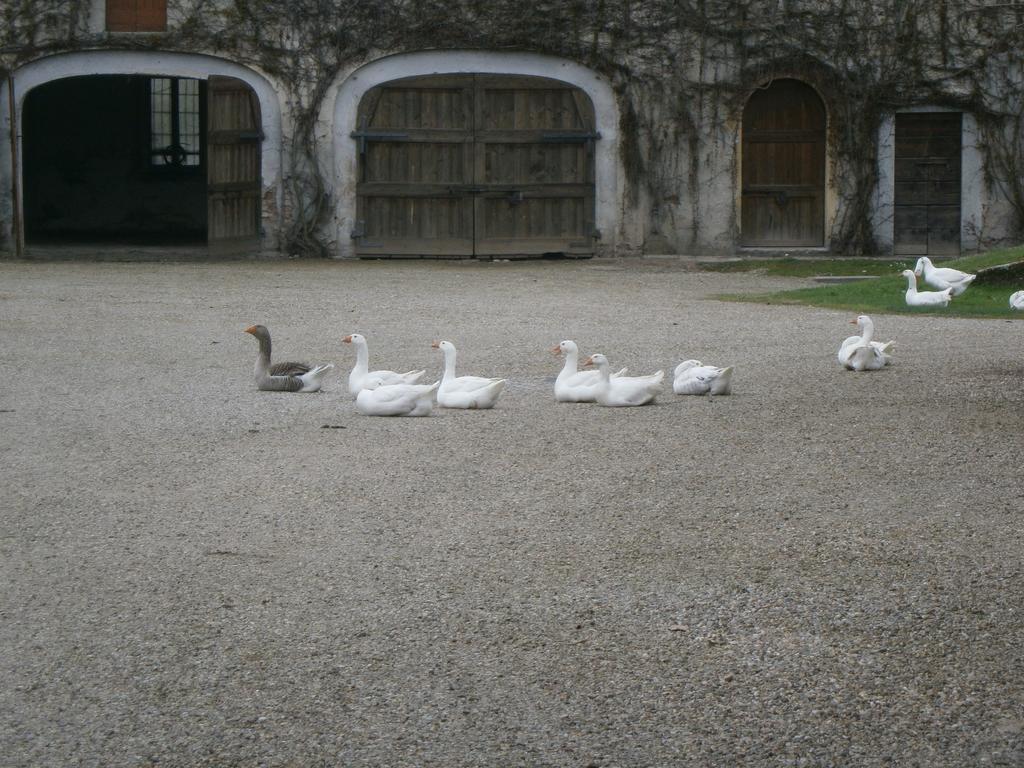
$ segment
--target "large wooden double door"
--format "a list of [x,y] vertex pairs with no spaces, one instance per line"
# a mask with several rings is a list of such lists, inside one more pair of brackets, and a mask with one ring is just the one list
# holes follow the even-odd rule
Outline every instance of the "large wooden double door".
[[780,79],[757,91],[748,99],[743,118],[741,228],[743,245],[754,247],[811,247],[824,245],[824,202],[826,113],[821,99],[810,85],[791,79]]
[[563,82],[537,77],[462,74],[409,78],[384,84],[368,91],[360,105],[354,138],[358,143],[357,220],[353,235],[358,256],[434,256],[483,257],[556,253],[592,255],[595,241],[594,209],[594,109],[585,93]]

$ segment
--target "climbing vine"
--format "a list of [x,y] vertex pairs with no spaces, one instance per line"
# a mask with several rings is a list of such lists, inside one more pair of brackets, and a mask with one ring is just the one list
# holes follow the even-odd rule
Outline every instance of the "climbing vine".
[[287,249],[305,253],[327,253],[319,232],[331,208],[317,144],[317,119],[338,75],[383,54],[415,50],[476,49],[545,53],[577,61],[608,78],[619,101],[622,162],[625,169],[627,205],[640,205],[648,232],[664,232],[675,248],[686,249],[708,240],[702,203],[709,160],[734,157],[729,147],[750,91],[774,77],[798,77],[817,87],[830,114],[829,159],[840,198],[830,240],[837,252],[873,253],[872,205],[878,180],[878,132],[883,120],[896,109],[925,105],[960,109],[975,114],[984,151],[986,182],[1003,192],[1014,236],[1024,236],[1024,61],[1024,3],[999,0],[373,0],[169,0],[169,32],[155,35],[110,35],[89,30],[89,0],[7,0],[0,9],[0,72],[5,73],[34,58],[75,48],[112,47],[207,52],[253,66],[281,83],[294,126],[289,141]]

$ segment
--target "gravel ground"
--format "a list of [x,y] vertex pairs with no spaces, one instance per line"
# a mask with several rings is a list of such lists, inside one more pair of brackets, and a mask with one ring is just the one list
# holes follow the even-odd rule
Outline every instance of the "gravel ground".
[[[669,260],[517,263],[0,263],[0,418],[4,503],[0,512],[0,764],[7,766],[937,766],[1024,765],[1024,569],[1022,565],[1024,360],[1021,322],[875,316],[878,337],[898,341],[897,363],[880,373],[845,373],[834,358],[851,313],[714,301],[713,293],[792,285],[795,281],[696,272]],[[450,338],[460,350],[459,372],[509,377],[508,389],[493,412],[438,411],[425,420],[360,417],[343,387],[354,353],[339,340],[354,330],[366,334],[377,367],[441,369],[433,338]],[[670,368],[687,356],[736,367],[733,396],[713,399],[663,395],[655,405],[627,410],[554,403],[550,390],[559,364],[546,350],[564,337],[637,373]],[[335,361],[326,394],[258,393],[250,378],[256,343],[242,330],[257,321],[272,329],[276,357]]]

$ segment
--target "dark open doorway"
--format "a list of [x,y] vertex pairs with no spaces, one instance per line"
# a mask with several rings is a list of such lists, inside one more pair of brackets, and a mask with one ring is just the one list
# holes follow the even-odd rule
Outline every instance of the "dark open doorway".
[[37,87],[27,95],[23,115],[23,142],[24,216],[26,240],[31,244],[54,242],[100,242],[154,244],[203,243],[207,242],[206,82],[196,79],[135,75],[101,75],[61,79]]

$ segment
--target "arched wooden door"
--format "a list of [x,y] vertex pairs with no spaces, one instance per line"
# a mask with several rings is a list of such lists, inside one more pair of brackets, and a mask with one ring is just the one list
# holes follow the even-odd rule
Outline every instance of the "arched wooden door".
[[755,92],[746,103],[743,118],[742,161],[741,242],[745,247],[811,247],[824,245],[824,195],[826,119],[824,105],[814,89],[796,79],[780,79]]
[[353,236],[359,256],[440,256],[481,257],[559,253],[590,255],[594,249],[594,109],[585,93],[566,83],[545,78],[475,74],[460,74],[409,78],[383,84],[368,91],[360,105],[354,138],[358,143],[357,221]]

